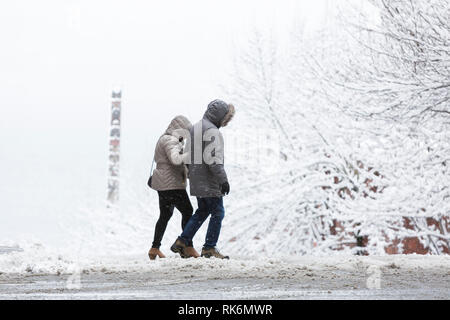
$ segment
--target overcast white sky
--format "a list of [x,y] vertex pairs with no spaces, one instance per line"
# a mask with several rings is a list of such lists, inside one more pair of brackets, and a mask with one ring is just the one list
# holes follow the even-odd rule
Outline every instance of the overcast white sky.
[[[324,1],[247,1],[215,1],[207,0],[181,1],[26,1],[21,0],[2,4],[0,8],[0,31],[1,39],[0,62],[0,78],[2,113],[7,112],[13,119],[2,117],[1,127],[42,127],[42,120],[52,127],[65,128],[69,124],[64,120],[82,115],[83,125],[96,128],[99,123],[98,119],[88,120],[85,113],[104,117],[105,100],[111,87],[118,83],[123,87],[129,108],[135,107],[156,110],[160,107],[177,109],[184,108],[194,108],[214,97],[216,85],[221,80],[230,56],[230,42],[256,23],[281,29],[290,23],[294,14],[300,16],[317,17]],[[45,116],[48,112],[51,117],[60,117],[58,121],[49,121]],[[78,125],[74,120],[69,125]]]
[[241,1],[181,0],[153,1],[49,1],[18,0],[1,2],[0,8],[0,234],[10,238],[19,232],[32,233],[36,226],[51,225],[55,214],[62,214],[61,205],[65,204],[67,212],[93,197],[103,197],[106,186],[106,163],[111,89],[119,84],[124,90],[123,119],[123,166],[130,168],[145,166],[152,152],[153,144],[174,115],[184,114],[196,122],[201,116],[208,102],[221,96],[217,85],[224,81],[232,53],[232,43],[245,38],[245,34],[255,25],[272,26],[281,37],[295,17],[304,17],[311,29],[322,21],[326,0]]

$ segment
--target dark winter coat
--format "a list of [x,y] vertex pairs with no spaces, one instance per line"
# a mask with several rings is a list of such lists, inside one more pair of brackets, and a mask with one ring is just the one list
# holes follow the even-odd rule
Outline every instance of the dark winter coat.
[[[219,197],[223,196],[221,192],[221,184],[228,182],[227,175],[224,168],[224,154],[223,137],[218,128],[226,126],[234,116],[235,110],[234,106],[218,99],[209,104],[202,120],[195,124],[190,131],[191,135],[191,149],[189,169],[190,195],[202,198],[207,197]],[[204,157],[205,149],[207,154],[211,155],[216,159],[213,163]],[[208,135],[215,137],[209,139]],[[207,134],[205,142],[205,133]]]

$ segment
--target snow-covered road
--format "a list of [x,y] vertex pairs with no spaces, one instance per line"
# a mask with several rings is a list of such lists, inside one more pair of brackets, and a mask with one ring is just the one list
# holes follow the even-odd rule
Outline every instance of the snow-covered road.
[[[50,268],[56,263],[51,263],[44,267],[36,265],[20,265],[13,259],[20,257],[21,252],[0,256],[0,299],[255,299],[450,299],[450,256],[393,256],[371,257],[346,256],[281,258],[237,258],[227,261],[212,259],[194,259],[184,260],[174,256],[161,260],[150,262],[144,257],[116,257],[94,261],[64,262],[56,268]],[[16,263],[16,269],[10,268],[11,273],[6,270],[8,259],[11,264]],[[25,268],[24,272],[18,272],[21,268]]]

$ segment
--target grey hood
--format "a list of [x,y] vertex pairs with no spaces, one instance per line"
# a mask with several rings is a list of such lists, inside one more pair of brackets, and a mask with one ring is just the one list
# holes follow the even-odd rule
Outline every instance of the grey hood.
[[213,100],[208,106],[203,118],[208,120],[216,126],[217,128],[224,127],[229,123],[234,116],[235,112],[234,106],[225,102],[221,100]]

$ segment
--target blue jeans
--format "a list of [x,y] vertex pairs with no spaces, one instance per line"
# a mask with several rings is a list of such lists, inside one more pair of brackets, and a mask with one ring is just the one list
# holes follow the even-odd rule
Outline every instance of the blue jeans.
[[183,232],[179,238],[181,240],[188,246],[193,246],[192,240],[198,230],[202,225],[209,215],[211,215],[205,241],[203,248],[207,249],[215,247],[218,241],[225,212],[223,204],[223,197],[203,198],[198,198],[197,196],[198,208],[193,216],[189,220]]

